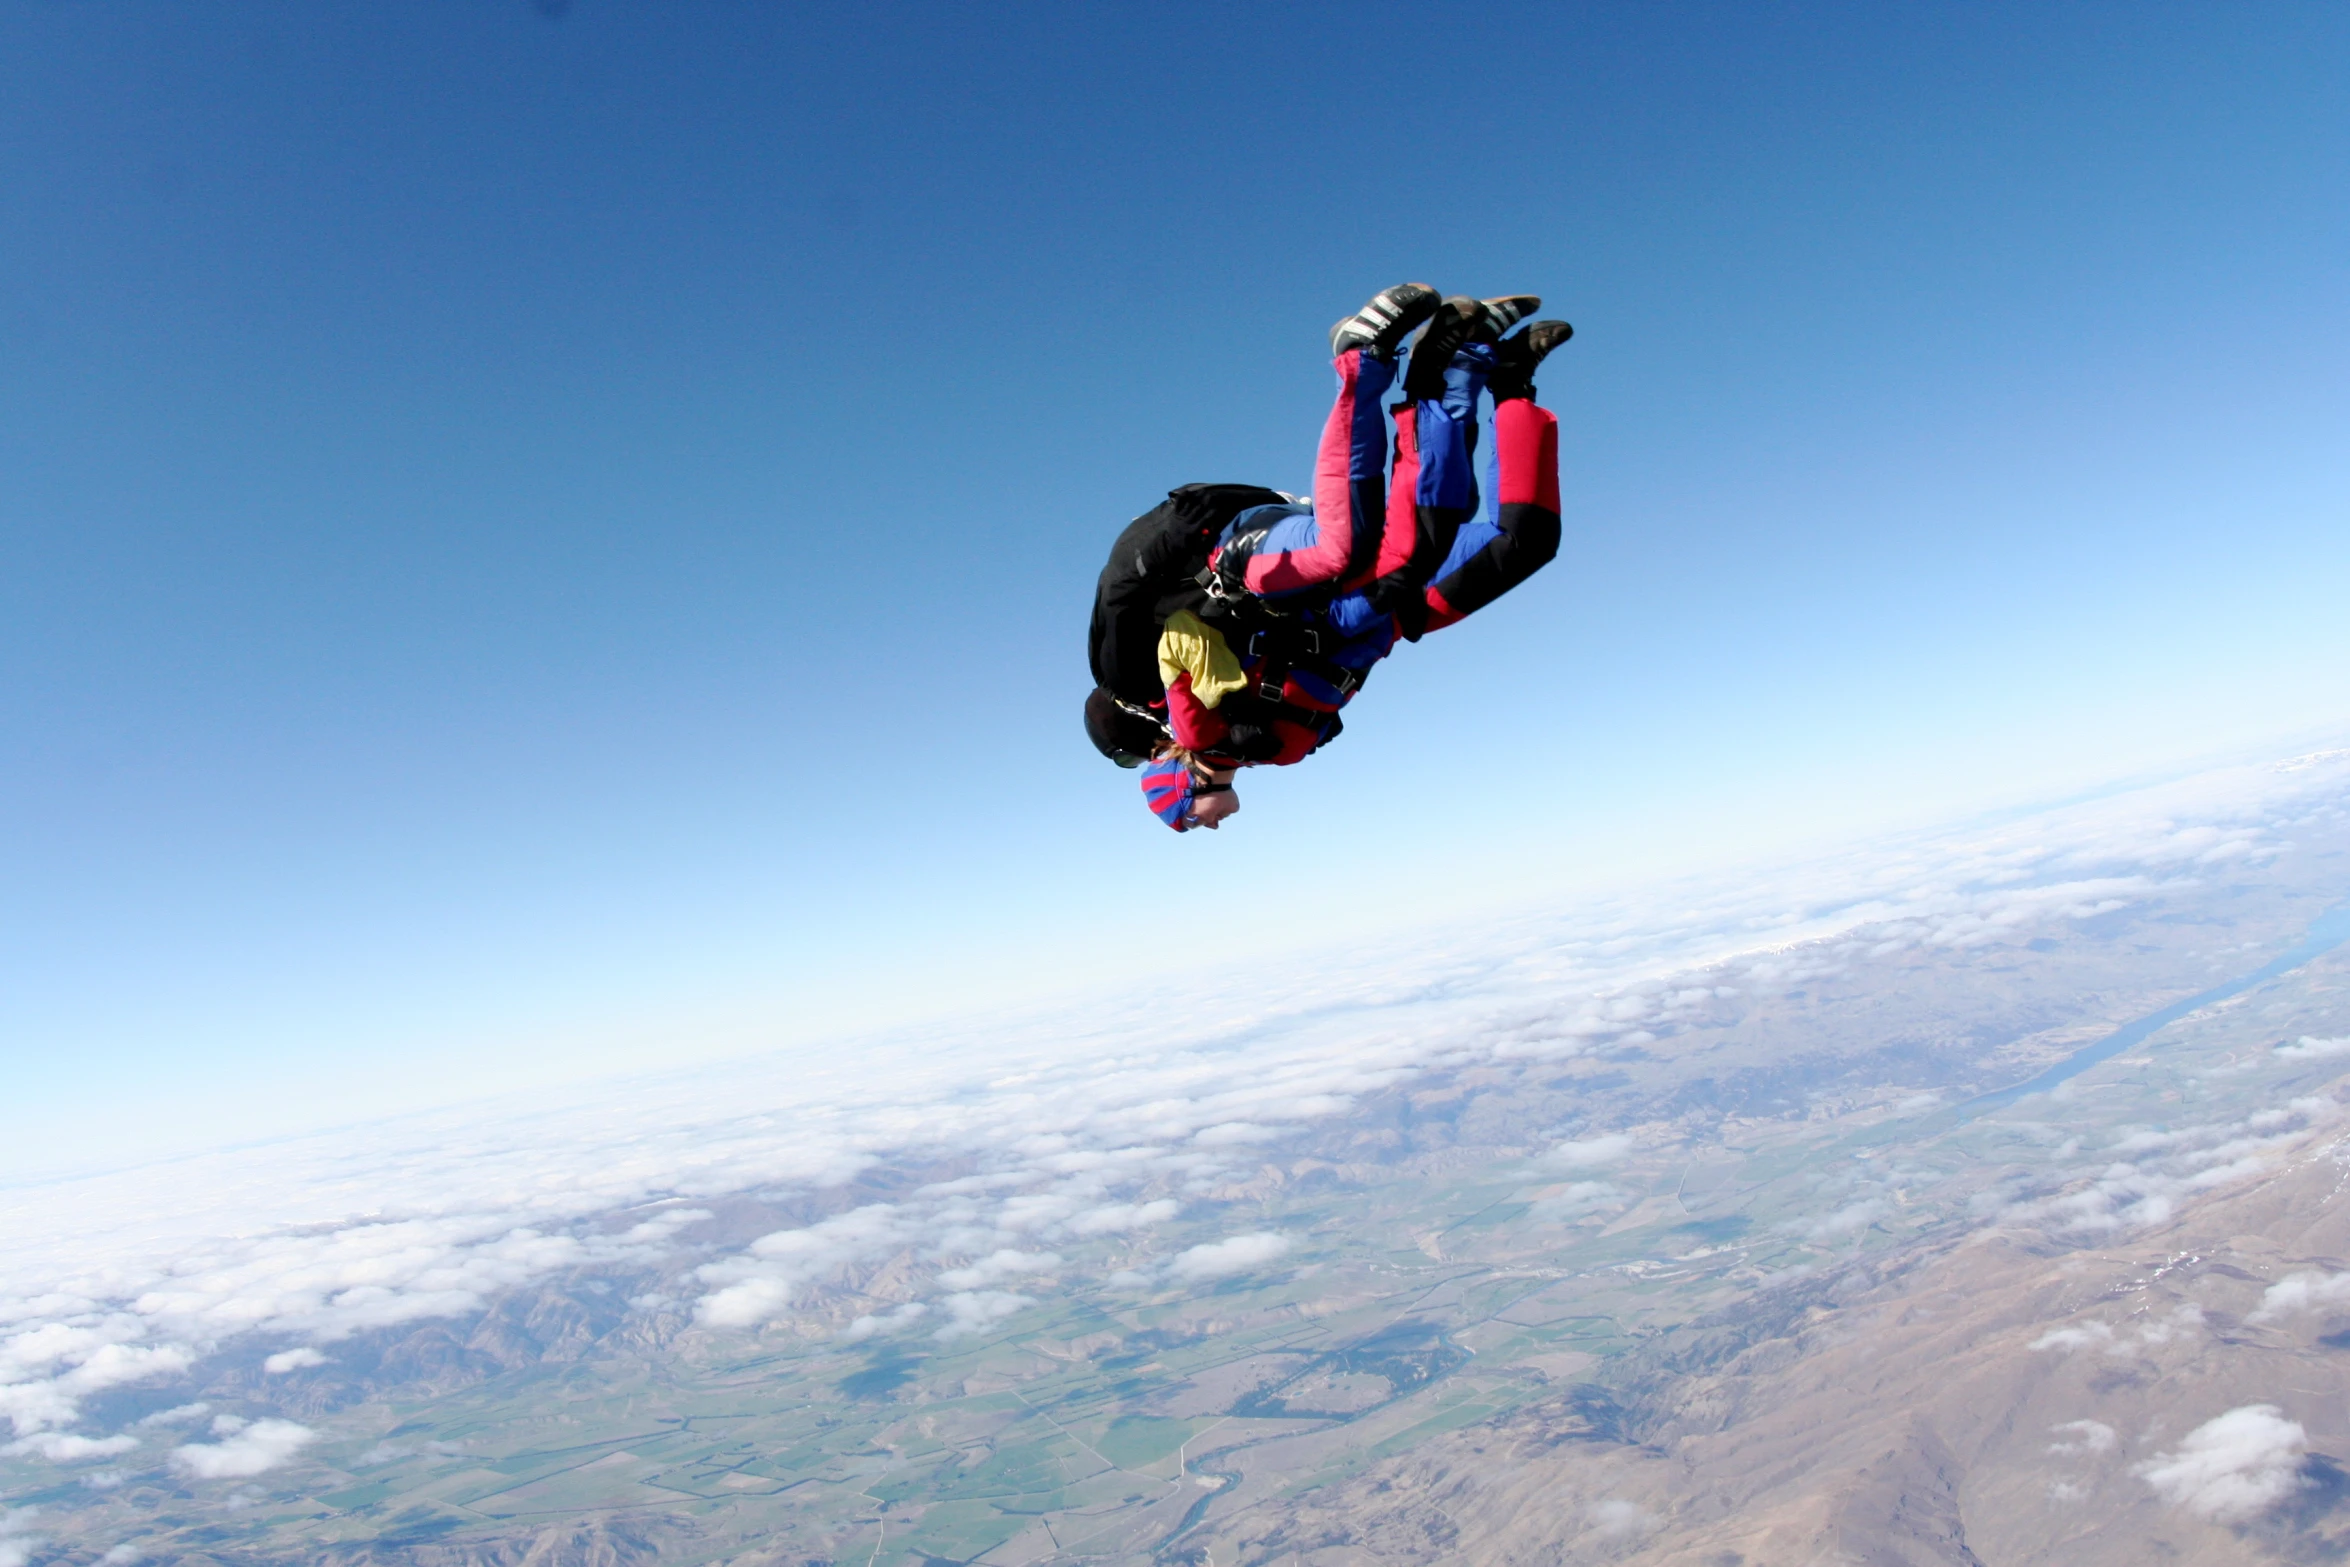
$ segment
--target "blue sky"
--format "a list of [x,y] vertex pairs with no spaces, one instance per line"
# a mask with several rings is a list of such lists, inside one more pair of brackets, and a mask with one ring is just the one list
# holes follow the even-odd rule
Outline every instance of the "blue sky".
[[[190,1145],[616,1067],[672,1062],[1144,973],[1213,979],[1220,955],[1407,927],[1415,919],[2027,799],[2279,737],[2348,728],[2350,220],[2350,15],[2328,6],[1051,7],[447,4],[395,7],[48,5],[0,15],[0,756],[0,1023],[10,1167]],[[1579,329],[1543,388],[1562,418],[1567,541],[1557,564],[1491,613],[1390,661],[1327,756],[1247,785],[1244,817],[1215,837],[1167,835],[1079,737],[1080,627],[1107,538],[1172,484],[1200,478],[1301,485],[1327,390],[1323,329],[1372,289],[1407,276],[1475,294],[1534,289]]]

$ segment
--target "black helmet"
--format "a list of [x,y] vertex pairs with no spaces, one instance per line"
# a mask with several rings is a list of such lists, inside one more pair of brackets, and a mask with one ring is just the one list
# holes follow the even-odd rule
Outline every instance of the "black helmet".
[[1085,726],[1088,739],[1101,754],[1123,768],[1138,767],[1167,736],[1158,722],[1121,706],[1106,688],[1096,687],[1085,701]]

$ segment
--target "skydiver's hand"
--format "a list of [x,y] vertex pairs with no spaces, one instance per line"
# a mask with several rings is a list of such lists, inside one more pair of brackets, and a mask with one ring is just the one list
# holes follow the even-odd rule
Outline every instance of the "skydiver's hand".
[[1373,582],[1365,592],[1365,596],[1375,611],[1392,616],[1400,634],[1408,641],[1416,642],[1426,632],[1429,612],[1424,589],[1400,575],[1391,575]]

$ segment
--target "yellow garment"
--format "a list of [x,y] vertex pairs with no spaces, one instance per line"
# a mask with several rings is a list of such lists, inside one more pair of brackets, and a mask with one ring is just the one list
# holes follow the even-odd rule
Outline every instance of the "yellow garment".
[[1179,674],[1190,674],[1192,695],[1206,708],[1216,708],[1226,694],[1246,688],[1246,677],[1220,632],[1204,624],[1188,610],[1178,610],[1164,622],[1157,655],[1162,684],[1172,687]]

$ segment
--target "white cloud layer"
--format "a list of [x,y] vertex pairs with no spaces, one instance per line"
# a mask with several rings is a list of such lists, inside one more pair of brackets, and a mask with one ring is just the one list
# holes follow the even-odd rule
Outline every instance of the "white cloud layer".
[[[285,1375],[357,1332],[473,1313],[504,1292],[582,1269],[678,1268],[716,1201],[747,1193],[822,1193],[877,1165],[931,1162],[971,1173],[702,1255],[673,1289],[707,1331],[752,1331],[803,1314],[827,1332],[923,1330],[955,1336],[990,1331],[1079,1271],[1165,1287],[1266,1268],[1286,1254],[1282,1236],[1242,1233],[1183,1248],[1161,1228],[1259,1164],[1269,1144],[1308,1137],[1371,1094],[1437,1070],[1497,1061],[1562,1060],[1637,1044],[1731,995],[1766,996],[1911,952],[2019,940],[2124,906],[2158,907],[2214,871],[2261,862],[2350,798],[2350,752],[2228,770],[1991,825],[1916,834],[1789,867],[1735,869],[1533,916],[1430,933],[1401,961],[1391,946],[1088,1000],[1077,1005],[493,1103],[89,1177],[0,1189],[0,1412],[15,1439],[74,1436],[89,1394],[145,1382],[165,1391],[202,1356],[257,1335],[282,1344],[264,1364]],[[2291,1122],[2176,1129],[2103,1151],[2069,1191],[2013,1207],[2013,1217],[2088,1231],[2152,1221],[2185,1195],[2260,1168],[2325,1108]],[[277,1421],[175,1449],[181,1468],[284,1461],[304,1427]],[[1546,1156],[1560,1172],[1595,1171],[1632,1150],[1620,1133],[1566,1142]],[[1622,1199],[1605,1180],[1577,1180],[1551,1199],[1553,1216]],[[1864,1223],[1866,1197],[1816,1221],[1833,1237]],[[835,1287],[852,1272],[878,1292],[847,1307]]]
[[2191,1430],[2174,1451],[2138,1465],[2135,1470],[2166,1502],[2218,1523],[2245,1523],[2273,1506],[2302,1485],[2299,1472],[2306,1452],[2306,1431],[2274,1405],[2260,1404],[2235,1408]]

